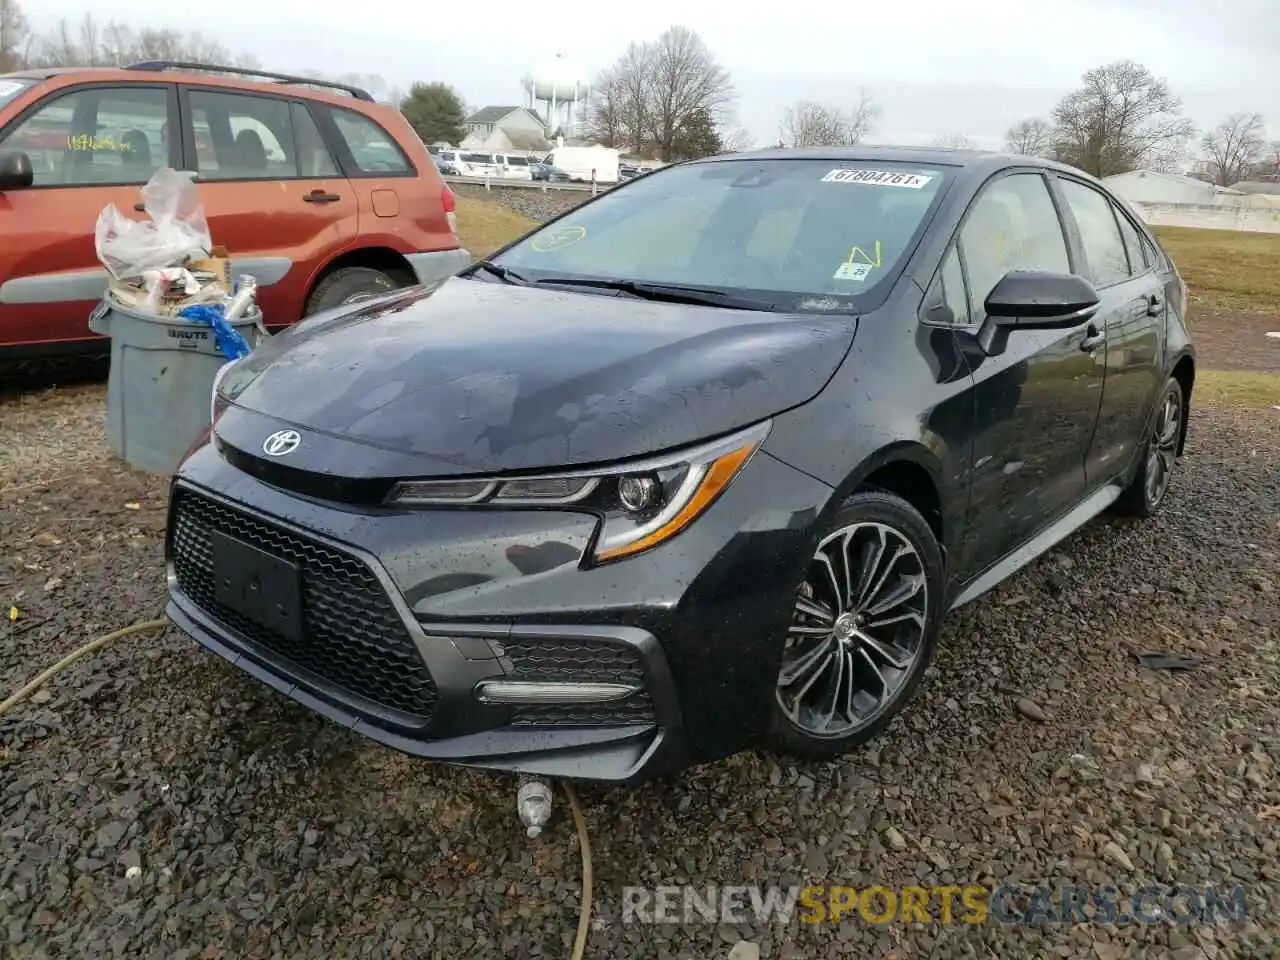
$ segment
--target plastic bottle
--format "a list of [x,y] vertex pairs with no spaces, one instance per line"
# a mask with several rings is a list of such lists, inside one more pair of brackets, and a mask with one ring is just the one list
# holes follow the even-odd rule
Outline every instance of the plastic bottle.
[[527,827],[527,835],[531,838],[536,838],[541,834],[543,826],[550,820],[552,800],[552,791],[550,785],[543,779],[528,779],[520,784],[517,796],[517,809],[521,822]]

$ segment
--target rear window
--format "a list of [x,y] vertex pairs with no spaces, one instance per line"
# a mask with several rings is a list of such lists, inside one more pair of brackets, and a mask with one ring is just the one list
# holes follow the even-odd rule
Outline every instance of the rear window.
[[528,166],[530,163],[529,159],[525,157],[518,157],[512,156],[507,158],[508,165],[515,166]]
[[0,78],[0,108],[5,106],[16,98],[23,92],[32,86],[38,81],[28,78]]
[[634,280],[753,292],[788,310],[840,310],[844,299],[865,295],[892,274],[917,241],[922,224],[950,176],[948,167],[864,161],[766,159],[719,161],[670,167],[635,181],[624,190],[612,192],[533,233],[496,258],[499,263],[536,279],[564,276]]
[[461,161],[466,163],[483,164],[492,163],[492,159],[491,155],[472,153],[461,154]]

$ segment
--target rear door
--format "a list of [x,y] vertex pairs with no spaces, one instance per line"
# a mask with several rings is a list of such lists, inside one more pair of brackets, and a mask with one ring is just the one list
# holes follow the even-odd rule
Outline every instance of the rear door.
[[[1072,330],[1016,330],[1009,333],[1000,350],[989,356],[977,349],[967,350],[974,378],[974,435],[972,457],[970,517],[964,558],[957,568],[976,571],[984,569],[1027,541],[1085,496],[1085,456],[1095,429],[1102,392],[1102,370],[1089,349],[1091,329],[1085,323]],[[983,306],[989,293],[1008,271],[1017,269],[1072,273],[1075,259],[1045,176],[1038,170],[1013,170],[987,182],[967,211],[954,250],[943,263],[943,278],[952,289],[963,276],[967,311],[957,322],[971,333],[979,330],[986,319]]]
[[176,89],[168,83],[112,83],[59,86],[18,113],[0,131],[0,149],[23,150],[32,160],[35,181],[30,188],[6,191],[0,198],[0,349],[18,347],[39,354],[100,339],[88,331],[87,317],[106,287],[107,275],[96,255],[94,235],[97,218],[104,207],[114,203],[125,215],[141,219],[139,190],[157,169],[178,161],[178,147],[168,133],[177,127]]
[[235,272],[254,275],[259,285],[258,301],[269,327],[292,323],[301,318],[307,293],[319,270],[354,241],[359,231],[359,201],[321,135],[308,101],[286,96],[242,92],[227,88],[184,85],[181,90],[184,148],[190,170],[195,170],[214,245],[227,248]]
[[1104,379],[1099,419],[1086,459],[1086,475],[1090,488],[1109,481],[1124,469],[1142,441],[1146,422],[1161,383],[1165,308],[1162,282],[1147,259],[1137,229],[1103,192],[1079,180],[1059,175],[1055,180],[1067,215],[1074,224],[1083,256],[1083,272],[1099,290],[1101,306],[1094,321],[1105,336],[1105,344],[1093,358]]
[[[411,157],[398,139],[376,118],[334,104],[323,107],[322,123],[359,204],[361,215],[361,246],[387,248],[402,254],[452,248],[458,245],[447,220],[442,199],[443,183],[431,168],[429,156],[421,146]],[[416,134],[397,112],[384,118],[387,124],[399,123],[404,144],[419,142]]]

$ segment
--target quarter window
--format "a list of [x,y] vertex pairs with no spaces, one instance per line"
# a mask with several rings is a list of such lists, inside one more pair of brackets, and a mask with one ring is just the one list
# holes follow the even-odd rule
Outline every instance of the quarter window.
[[1068,249],[1052,198],[1042,177],[1037,173],[1005,175],[986,188],[970,210],[960,235],[968,275],[971,313],[975,320],[985,317],[984,304],[987,296],[1004,275],[1011,270],[1037,270],[1061,273],[1070,272]]
[[402,174],[412,172],[412,166],[392,137],[375,122],[355,112],[339,108],[330,108],[330,112],[339,133],[345,142],[355,164],[362,173],[374,175],[381,174]]
[[1090,278],[1097,288],[1106,288],[1130,277],[1129,263],[1125,243],[1117,223],[1115,211],[1110,201],[1098,191],[1072,180],[1060,180],[1063,194],[1080,230],[1081,241],[1088,264]]
[[1134,225],[1117,208],[1115,213],[1127,254],[1130,268],[1130,275],[1139,276],[1145,273],[1150,264],[1146,259],[1144,246]]
[[146,183],[157,169],[168,165],[168,87],[156,85],[118,88],[96,87],[77,90],[45,103],[13,129],[3,140],[3,146],[24,151],[31,158],[35,186],[66,186]]

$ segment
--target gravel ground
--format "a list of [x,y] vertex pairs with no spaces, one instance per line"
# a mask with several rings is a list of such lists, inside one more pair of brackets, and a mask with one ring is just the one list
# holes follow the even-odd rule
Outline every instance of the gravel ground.
[[[584,790],[596,869],[597,911],[589,957],[726,957],[740,937],[769,957],[1273,957],[1279,906],[1280,684],[1279,412],[1206,411],[1194,416],[1191,444],[1162,517],[1144,524],[1104,520],[949,622],[940,659],[917,701],[879,744],[837,763],[800,765],[752,753],[635,790]],[[564,801],[543,841],[523,839],[508,781],[411,761],[312,716],[171,631],[130,638],[66,670],[34,699],[0,718],[0,957],[566,957],[579,903],[579,849]],[[92,636],[154,616],[161,607],[165,482],[127,471],[108,455],[102,434],[103,388],[89,385],[0,402],[0,598],[20,608],[17,623],[0,622],[0,675],[9,689]],[[624,885],[812,883],[1113,883],[1126,892],[1150,882],[1245,884],[1249,922],[1185,927],[896,925],[644,926],[620,922]],[[1147,648],[1196,655],[1204,665],[1182,675],[1139,668],[1133,654]]]
[[528,188],[495,188],[486,192],[483,186],[471,184],[450,184],[457,196],[494,201],[536,221],[545,221],[570,209],[591,198],[587,191],[549,189],[545,192]]

